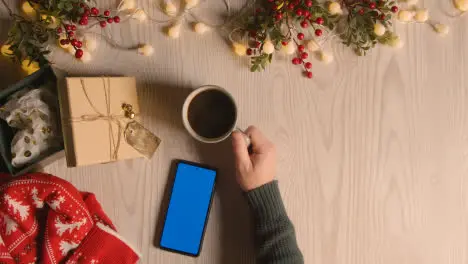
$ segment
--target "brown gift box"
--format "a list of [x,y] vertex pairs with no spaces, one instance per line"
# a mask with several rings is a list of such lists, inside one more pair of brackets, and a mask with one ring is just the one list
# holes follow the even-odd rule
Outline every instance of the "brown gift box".
[[120,160],[142,157],[144,156],[127,143],[124,138],[124,130],[127,123],[134,120],[125,117],[124,104],[130,104],[137,116],[139,109],[135,77],[89,77],[82,78],[74,77],[66,79],[66,88],[61,90],[59,94],[62,117],[62,123],[65,149],[68,166],[70,167],[109,162]]

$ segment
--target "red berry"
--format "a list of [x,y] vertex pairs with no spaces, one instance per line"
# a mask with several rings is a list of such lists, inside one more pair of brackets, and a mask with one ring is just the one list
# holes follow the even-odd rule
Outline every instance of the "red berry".
[[60,34],[62,33],[62,28],[57,28],[57,33]]
[[321,36],[323,32],[321,29],[316,29],[315,32],[316,37],[317,36]]
[[300,24],[302,28],[307,28],[309,24],[308,25],[307,20],[306,22],[305,20],[300,23]]
[[84,3],[80,3],[79,7],[80,6],[82,8],[86,7],[85,6],[85,4]]
[[396,6],[392,6],[391,9],[392,12],[394,13],[398,12],[399,8]]
[[322,17],[318,17],[315,22],[320,25],[322,25],[324,23],[324,19]]
[[117,23],[121,22],[120,21],[120,17],[119,16],[115,16],[114,18],[114,22]]
[[297,9],[296,11],[296,15],[298,16],[302,16],[303,15],[303,11],[301,9]]
[[376,3],[375,2],[371,2],[369,5],[370,10],[371,9],[375,9],[376,7]]
[[100,14],[99,13],[99,10],[97,8],[93,7],[92,9],[91,7],[91,14],[96,15]]
[[308,57],[308,53],[307,52],[303,52],[301,55],[302,60],[303,59],[307,59]]
[[283,41],[281,42],[283,46],[289,45],[288,44],[288,42],[287,41]]
[[303,52],[305,50],[305,46],[303,45],[298,45],[298,50],[299,52]]
[[72,25],[71,28],[72,31],[76,31],[77,28],[76,25]]
[[75,34],[73,33],[75,32],[70,31],[69,33],[68,31],[68,35],[71,39],[72,36],[73,38]]
[[313,2],[309,0],[307,2],[306,0],[306,5],[307,7],[311,7],[313,4]]
[[258,32],[253,30],[249,32],[249,36],[253,38],[255,38],[257,34],[257,33]]
[[61,39],[60,42],[61,45],[65,45],[69,43],[66,43],[69,41],[65,39]]
[[79,49],[77,49],[75,53],[75,57],[79,59],[80,58],[83,56],[83,50]]
[[379,18],[381,20],[385,20],[386,17],[385,14],[381,14]]
[[311,69],[312,67],[312,63],[310,62],[306,62],[308,63],[304,63],[306,64],[304,65],[306,69]]
[[100,21],[100,25],[102,28],[106,27],[107,24],[106,21]]
[[77,45],[78,41],[76,39],[72,39],[71,42],[72,45],[75,46]]
[[85,20],[88,21],[88,16],[86,15],[82,15],[81,20]]
[[313,76],[312,72],[308,71],[306,73],[306,77],[309,78],[309,79],[313,77]]
[[113,23],[113,18],[108,18],[107,21],[109,24],[112,23]]
[[82,25],[87,25],[88,24],[88,20],[86,20],[80,19],[79,24]]
[[272,10],[277,10],[278,8],[278,6],[276,5],[272,5]]
[[283,17],[282,13],[278,13],[275,15],[275,19],[278,21],[282,19]]
[[110,11],[109,10],[105,10],[104,13],[105,16],[109,16],[110,15]]
[[255,44],[255,48],[260,48],[261,44],[258,40]]
[[273,0],[268,0],[268,2],[272,3],[273,2],[275,1]]
[[258,14],[262,12],[261,8],[258,8],[254,11]]
[[65,29],[68,31],[71,31],[72,29],[71,25],[65,25]]
[[82,46],[82,42],[81,41],[77,41],[75,47],[77,48],[81,48]]
[[293,5],[295,4],[291,3],[287,6],[289,10],[293,10],[295,6]]
[[89,9],[85,9],[83,13],[83,15],[88,16],[90,15],[90,13]]
[[361,15],[364,15],[365,11],[364,9],[361,9],[357,12]]
[[310,17],[311,16],[310,11],[306,10],[304,11],[303,12],[303,16],[308,17]]
[[303,40],[305,36],[304,35],[303,33],[299,33],[298,32],[297,37],[299,40]]
[[251,55],[253,54],[253,50],[250,48],[249,47],[246,51],[246,54],[250,56]]
[[300,64],[301,60],[300,59],[296,57],[297,58],[293,58],[292,61],[293,64],[296,65]]

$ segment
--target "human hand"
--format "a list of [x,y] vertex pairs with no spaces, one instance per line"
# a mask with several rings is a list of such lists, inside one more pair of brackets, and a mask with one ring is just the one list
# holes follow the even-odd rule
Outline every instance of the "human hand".
[[252,146],[253,153],[249,154],[247,146],[243,134],[237,131],[232,134],[232,138],[233,150],[235,155],[236,171],[236,175],[237,181],[243,191],[249,191],[259,187],[270,182],[274,179],[276,172],[276,150],[274,144],[266,138],[260,130],[253,126],[251,126],[244,132],[250,137]]

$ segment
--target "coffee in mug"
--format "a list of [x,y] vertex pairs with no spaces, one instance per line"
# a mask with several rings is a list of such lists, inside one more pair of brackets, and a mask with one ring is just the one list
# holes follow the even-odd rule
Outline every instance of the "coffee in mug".
[[182,116],[184,125],[188,132],[195,138],[200,141],[207,143],[217,143],[227,138],[236,129],[237,117],[237,106],[232,96],[227,91],[220,87],[212,85],[207,85],[194,90],[186,99],[183,106]]

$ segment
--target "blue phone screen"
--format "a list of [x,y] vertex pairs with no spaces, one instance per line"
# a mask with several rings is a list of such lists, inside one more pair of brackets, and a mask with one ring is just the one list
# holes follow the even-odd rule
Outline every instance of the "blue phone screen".
[[160,245],[165,248],[190,254],[195,256],[199,253],[201,242],[208,213],[217,171],[184,163],[179,163],[177,168],[171,196],[161,237]]

